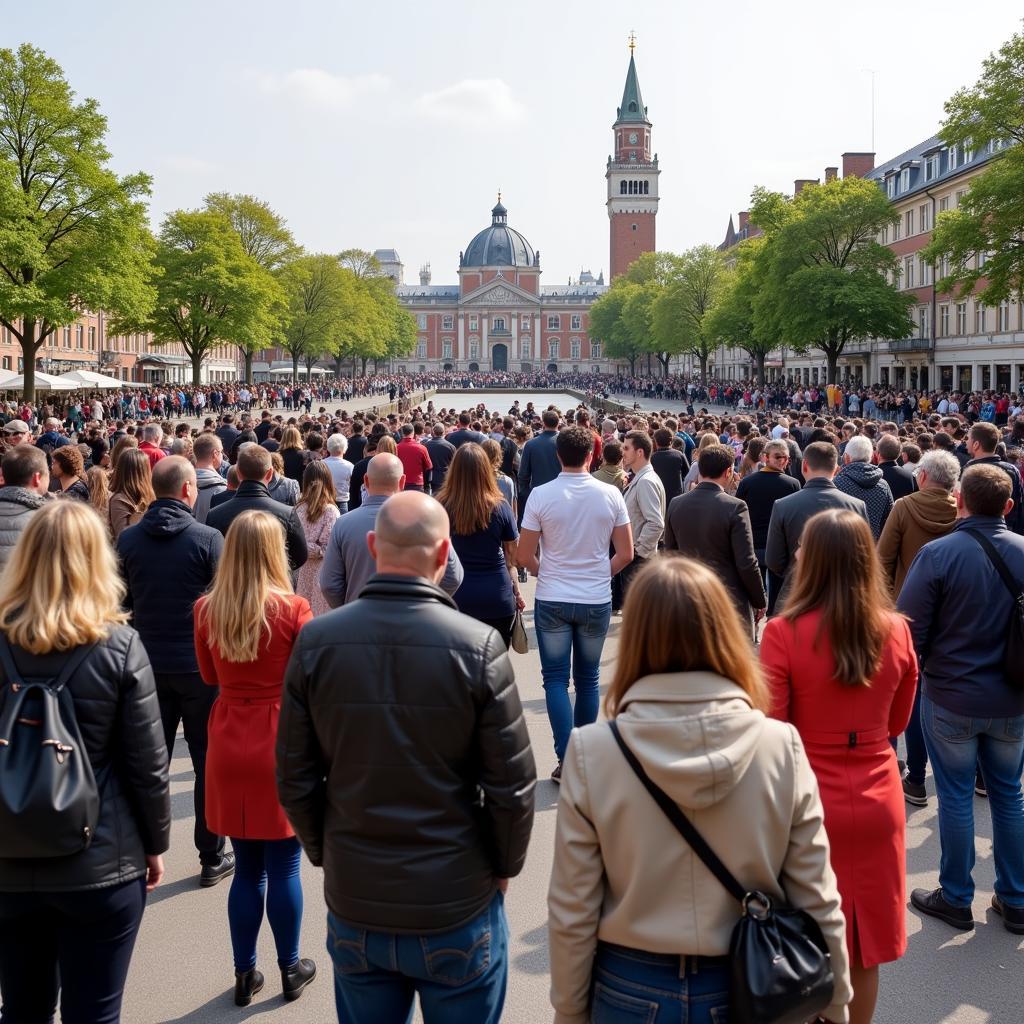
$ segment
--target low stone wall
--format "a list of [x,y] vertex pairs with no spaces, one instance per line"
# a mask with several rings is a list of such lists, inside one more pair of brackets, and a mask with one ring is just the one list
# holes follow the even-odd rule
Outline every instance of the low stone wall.
[[436,389],[430,389],[423,391],[415,392],[392,402],[388,402],[363,408],[357,411],[361,414],[371,412],[380,417],[394,413],[398,414],[407,412],[416,407],[425,403],[437,393]]

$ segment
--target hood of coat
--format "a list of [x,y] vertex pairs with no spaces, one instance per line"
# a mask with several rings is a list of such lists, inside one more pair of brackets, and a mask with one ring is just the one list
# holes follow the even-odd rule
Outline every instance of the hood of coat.
[[183,532],[196,522],[192,510],[183,502],[176,499],[159,498],[151,504],[140,521],[140,525],[145,532],[154,537],[173,537]]
[[844,477],[866,491],[873,489],[883,478],[883,473],[878,467],[869,463],[859,462],[852,462],[844,466],[841,472]]
[[917,491],[902,499],[906,513],[918,528],[929,535],[942,536],[949,532],[956,520],[957,514],[956,500],[952,495],[940,490],[929,488],[921,491]]
[[47,501],[45,497],[23,487],[10,485],[0,487],[0,503],[4,503],[19,506],[24,509],[37,510],[43,506]]
[[224,485],[226,488],[226,481],[216,470],[209,468],[196,468],[197,483],[197,487],[202,490],[219,485]]
[[715,805],[731,793],[750,767],[765,726],[764,715],[753,708],[749,697],[737,684],[711,672],[680,672],[646,676],[634,683],[622,700],[616,719],[623,739],[638,758],[653,781],[674,795],[684,807],[700,809]]

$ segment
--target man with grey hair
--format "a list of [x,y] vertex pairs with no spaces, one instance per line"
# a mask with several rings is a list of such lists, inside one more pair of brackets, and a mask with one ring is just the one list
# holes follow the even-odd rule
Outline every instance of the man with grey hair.
[[[953,491],[960,477],[960,461],[949,452],[933,450],[923,454],[916,471],[918,490],[896,501],[879,538],[878,549],[883,569],[896,597],[900,594],[908,571],[918,552],[924,545],[951,532],[956,524],[957,506]],[[927,757],[920,718],[920,690],[915,700],[912,716],[905,732],[907,763],[903,783],[905,799],[914,806],[926,806],[925,774]]]
[[[325,552],[320,575],[321,590],[332,608],[337,608],[356,599],[374,572],[374,558],[367,548],[366,537],[375,527],[378,513],[384,503],[404,488],[405,478],[402,462],[394,455],[383,452],[370,458],[364,480],[369,495],[357,508],[340,517],[333,527]],[[449,548],[445,571],[439,585],[449,595],[453,595],[461,584],[464,573],[454,549]]]
[[340,511],[344,514],[348,512],[350,484],[353,468],[353,464],[344,458],[348,446],[348,442],[345,436],[339,433],[328,435],[326,446],[329,454],[324,463],[330,471],[333,479],[335,491],[335,499]]
[[157,463],[167,456],[162,447],[163,430],[159,423],[147,423],[142,428],[139,449],[145,453],[150,462],[151,469],[155,468]]
[[[494,628],[462,614],[437,583],[447,570],[450,545],[448,517],[436,500],[420,492],[394,493],[376,510],[376,526],[362,539],[376,561],[376,571],[354,601],[307,624],[297,640],[286,672],[277,739],[277,778],[279,799],[310,861],[323,869],[338,1018],[349,1022],[394,1021],[410,1018],[417,994],[425,1024],[453,1021],[499,1024],[508,976],[508,928],[503,903],[509,879],[523,870],[533,820],[536,771],[513,671],[504,643]],[[379,483],[382,469],[396,491],[403,476],[398,458],[383,452],[372,459],[366,480]],[[367,508],[365,504],[337,521],[339,526]]]
[[873,537],[877,541],[894,504],[893,496],[880,468],[872,463],[874,448],[870,439],[861,435],[854,435],[846,444],[843,454],[843,466],[833,481],[840,491],[864,501]]

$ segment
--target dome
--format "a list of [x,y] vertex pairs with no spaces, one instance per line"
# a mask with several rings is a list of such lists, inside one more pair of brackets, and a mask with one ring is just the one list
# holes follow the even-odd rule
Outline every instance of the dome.
[[477,234],[468,245],[461,260],[461,266],[481,267],[486,266],[504,266],[527,267],[537,265],[537,257],[533,248],[524,236],[507,224],[507,211],[499,199],[492,211],[492,225]]

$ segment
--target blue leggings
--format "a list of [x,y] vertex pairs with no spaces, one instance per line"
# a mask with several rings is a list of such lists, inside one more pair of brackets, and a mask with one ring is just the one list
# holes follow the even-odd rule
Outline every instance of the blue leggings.
[[279,967],[291,967],[298,961],[298,947],[303,905],[303,898],[300,878],[301,846],[295,837],[281,840],[255,840],[231,839],[236,859],[236,867],[228,899],[228,914],[235,970],[245,971],[255,967],[257,937],[264,917],[264,903],[276,946]]

